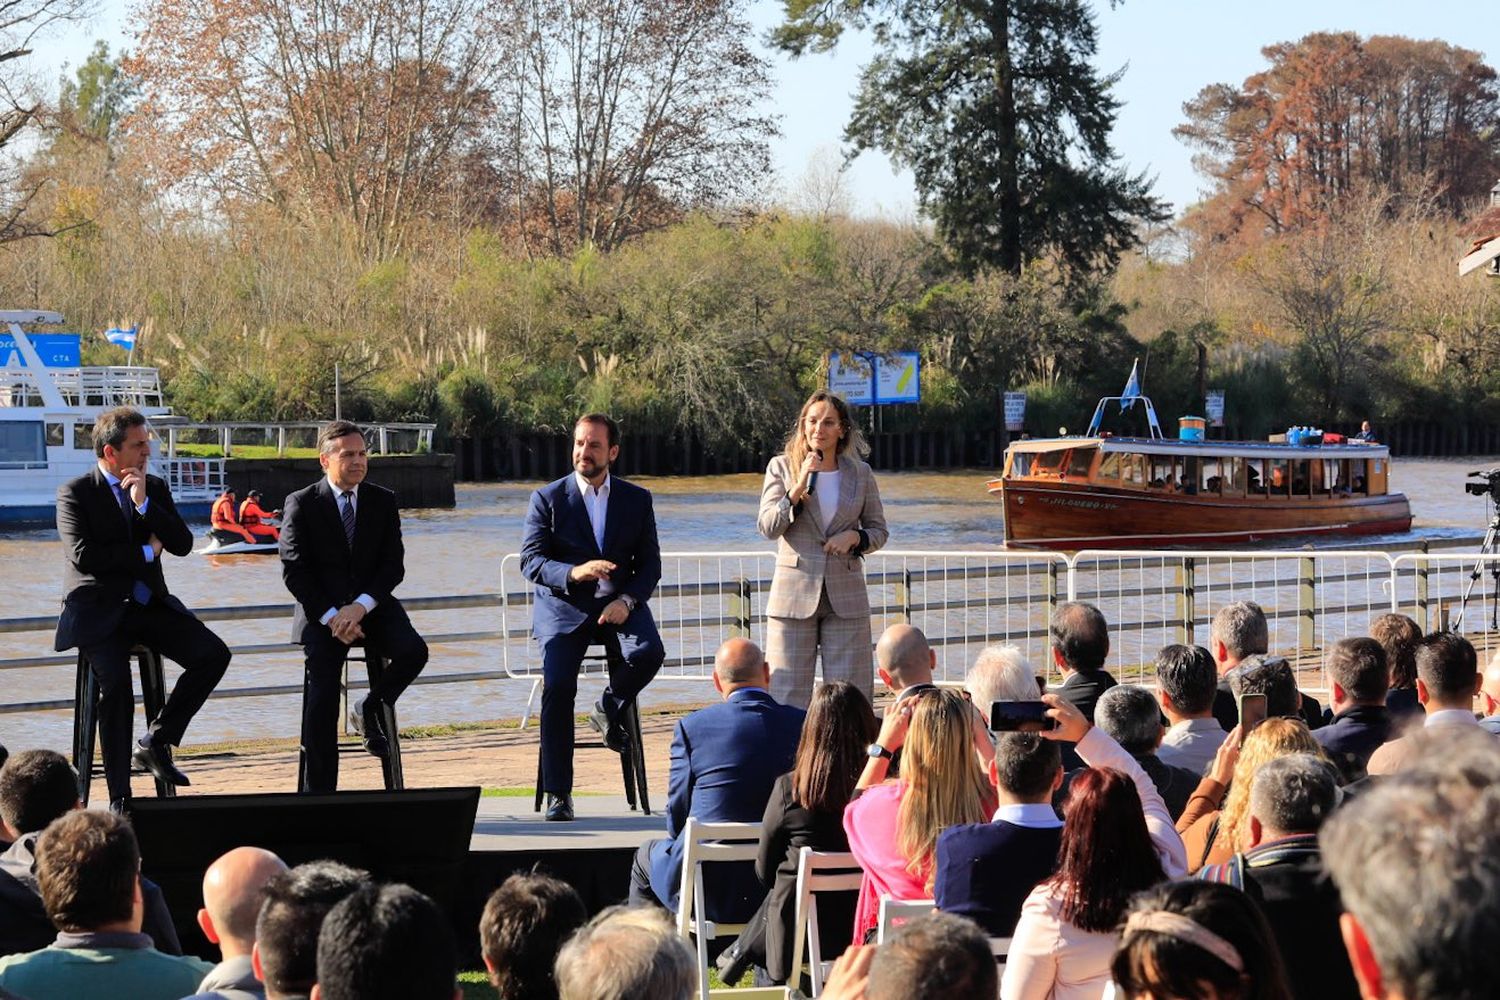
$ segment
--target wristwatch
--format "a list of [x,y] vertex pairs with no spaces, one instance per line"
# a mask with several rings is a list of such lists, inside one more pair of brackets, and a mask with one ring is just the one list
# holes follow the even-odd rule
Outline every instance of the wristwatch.
[[872,759],[878,759],[883,758],[889,760],[893,759],[893,751],[886,749],[878,743],[872,743],[868,745],[866,752],[868,757]]
[[626,604],[628,612],[632,612],[637,608],[638,602],[634,596],[629,594],[620,594],[618,599]]

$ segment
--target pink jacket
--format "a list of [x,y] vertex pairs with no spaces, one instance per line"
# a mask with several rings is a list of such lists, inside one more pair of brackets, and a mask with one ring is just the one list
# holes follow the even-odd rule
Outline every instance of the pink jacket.
[[846,807],[843,823],[851,851],[864,871],[855,917],[854,942],[862,941],[866,932],[877,925],[880,895],[887,894],[899,899],[922,899],[932,897],[927,885],[931,866],[915,875],[907,870],[907,860],[897,844],[899,805],[907,787],[902,781],[870,787]]

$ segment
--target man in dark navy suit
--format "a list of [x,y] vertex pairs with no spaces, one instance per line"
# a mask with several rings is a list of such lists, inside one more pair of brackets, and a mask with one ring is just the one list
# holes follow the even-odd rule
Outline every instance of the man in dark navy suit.
[[56,651],[77,647],[86,657],[99,683],[99,733],[105,775],[112,807],[120,807],[130,795],[131,730],[134,705],[129,656],[133,645],[144,645],[179,664],[184,671],[159,715],[133,749],[133,758],[160,780],[181,786],[190,782],[172,761],[171,750],[224,674],[232,655],[224,643],[168,592],[160,562],[163,551],[182,557],[190,554],[194,537],[177,511],[166,482],[145,472],[150,450],[146,417],[126,406],[100,414],[92,432],[98,462],[90,472],[63,485],[57,492],[57,527],[65,548],[65,596],[55,638]]
[[585,414],[575,424],[572,457],[575,472],[532,493],[521,551],[522,573],[536,585],[532,631],[542,650],[544,685],[540,718],[542,785],[548,796],[546,820],[573,820],[573,712],[581,660],[602,627],[617,629],[624,665],[611,664],[609,682],[589,721],[612,750],[624,749],[623,713],[660,668],[666,654],[647,603],[661,575],[661,562],[651,497],[647,490],[611,475],[609,469],[619,453],[619,429],[614,419],[602,414]]
[[997,734],[995,756],[990,766],[990,777],[997,790],[999,806],[991,823],[955,825],[940,833],[935,852],[934,897],[939,909],[973,919],[992,937],[1011,937],[1025,900],[1036,885],[1056,872],[1063,824],[1052,807],[1052,797],[1064,781],[1059,744],[1033,733],[1007,732]]
[[[760,649],[747,639],[733,638],[721,645],[715,657],[714,684],[724,702],[694,712],[679,721],[672,744],[668,797],[668,838],[649,841],[639,849],[632,869],[631,904],[655,902],[676,910],[685,848],[681,838],[689,815],[703,822],[760,822],[776,778],[791,770],[805,715],[803,709],[778,703],[769,695],[769,668]],[[759,906],[765,891],[748,862],[732,871],[716,871],[708,881],[706,906],[710,920],[744,923]]]
[[364,640],[388,661],[380,681],[351,709],[352,720],[368,752],[384,759],[389,753],[388,735],[383,728],[381,705],[392,705],[427,663],[428,649],[393,592],[404,578],[404,554],[398,505],[393,491],[365,481],[369,457],[361,428],[349,421],[337,420],[324,427],[319,436],[319,462],[328,475],[285,499],[280,544],[284,582],[297,601],[293,624],[293,641],[303,645],[308,679],[301,738],[305,754],[305,793],[333,792],[337,787],[338,759],[336,742],[342,668],[351,644]]

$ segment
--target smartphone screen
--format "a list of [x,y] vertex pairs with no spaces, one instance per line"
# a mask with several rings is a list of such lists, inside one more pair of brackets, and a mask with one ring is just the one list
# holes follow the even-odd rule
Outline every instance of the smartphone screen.
[[1240,696],[1239,703],[1239,715],[1242,734],[1247,734],[1267,718],[1266,695],[1262,694],[1245,694]]
[[990,715],[990,730],[997,732],[1035,732],[1056,729],[1056,721],[1045,714],[1050,706],[1041,701],[995,701],[992,705]]

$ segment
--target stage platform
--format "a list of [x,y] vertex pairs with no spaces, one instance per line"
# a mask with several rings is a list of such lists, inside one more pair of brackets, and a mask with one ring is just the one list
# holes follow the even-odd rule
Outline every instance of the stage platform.
[[542,813],[534,812],[532,795],[484,797],[480,799],[470,849],[471,853],[514,853],[530,851],[601,851],[636,850],[644,841],[667,836],[667,821],[664,813],[658,806],[650,816],[630,809],[624,795],[579,795],[574,797],[575,821],[568,823],[544,821]]

